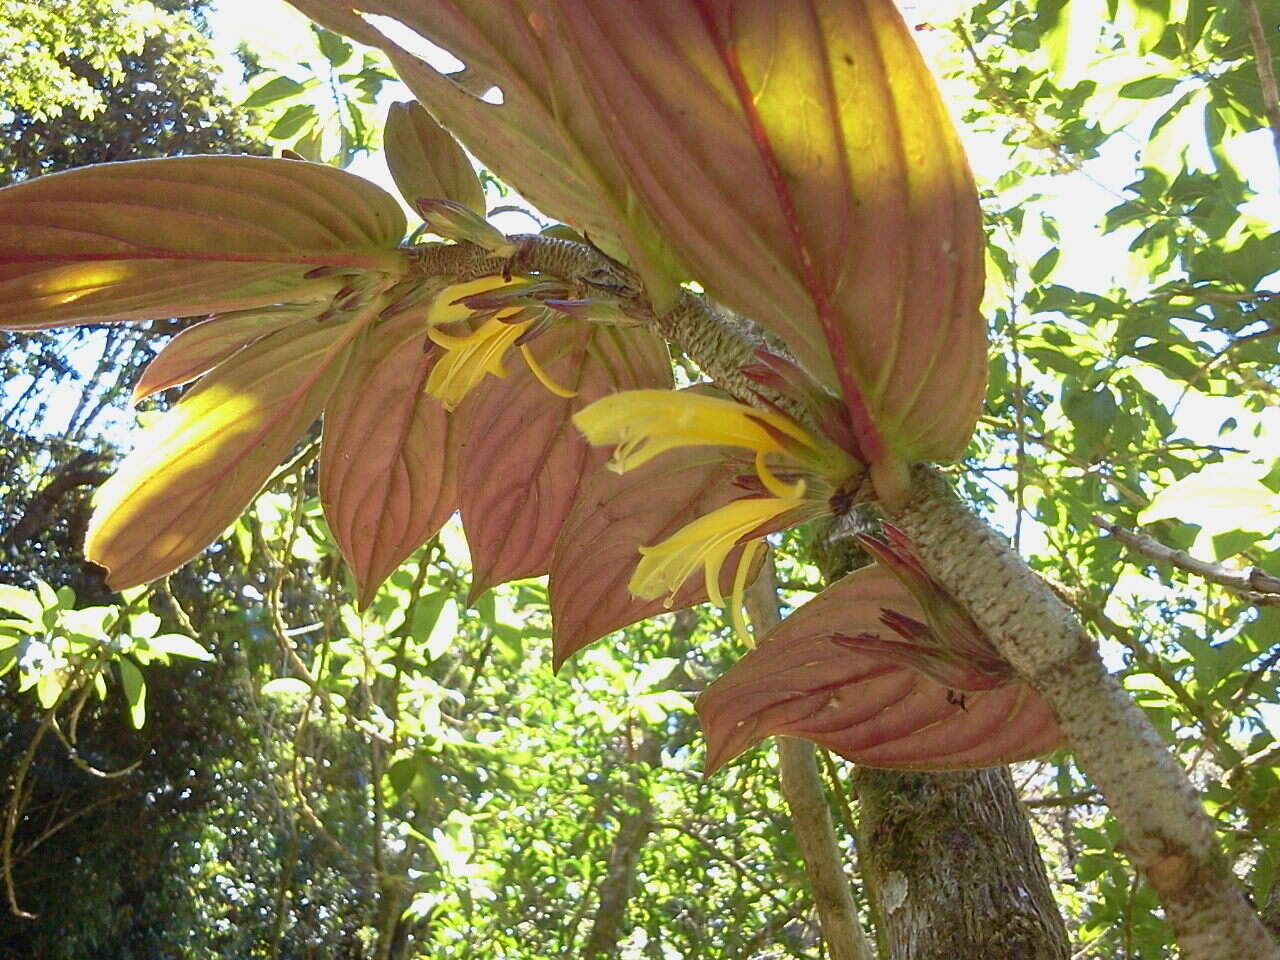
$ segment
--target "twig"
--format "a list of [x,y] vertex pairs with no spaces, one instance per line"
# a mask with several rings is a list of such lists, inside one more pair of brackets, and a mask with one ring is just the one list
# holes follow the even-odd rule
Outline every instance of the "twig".
[[1255,65],[1260,84],[1264,111],[1271,129],[1278,162],[1280,162],[1280,90],[1272,64],[1272,58],[1266,32],[1256,0],[1243,0],[1242,4],[1246,14],[1250,43],[1254,52]]
[[830,751],[822,747],[819,751],[827,777],[829,787],[836,801],[836,808],[839,813],[841,823],[848,836],[852,839],[857,837],[857,830],[847,792],[841,782],[838,769]]
[[671,830],[682,833],[694,840],[707,850],[713,857],[729,866],[741,877],[759,890],[780,908],[785,910],[789,906],[778,898],[764,878],[755,874],[743,863],[721,850],[709,839],[685,824],[673,821],[654,821],[653,828]]
[[[1188,394],[1198,384],[1208,371],[1228,357],[1230,353],[1239,347],[1249,343],[1280,336],[1280,326],[1273,326],[1266,329],[1234,339],[1199,366],[1195,373],[1188,380],[1172,409],[1171,415],[1175,415]],[[1262,300],[1269,300],[1280,295],[1268,292]],[[1243,299],[1246,295],[1241,294],[1238,299]]]
[[1269,575],[1255,567],[1242,570],[1229,568],[1222,564],[1198,560],[1184,551],[1167,546],[1151,537],[1111,523],[1101,516],[1093,516],[1092,523],[1115,538],[1130,550],[1156,562],[1165,563],[1242,594],[1245,599],[1260,605],[1280,605],[1280,578]]
[[1020,801],[1023,806],[1029,808],[1048,808],[1067,807],[1086,804],[1095,805],[1103,802],[1101,795],[1096,789],[1090,789],[1071,794],[1029,798]]

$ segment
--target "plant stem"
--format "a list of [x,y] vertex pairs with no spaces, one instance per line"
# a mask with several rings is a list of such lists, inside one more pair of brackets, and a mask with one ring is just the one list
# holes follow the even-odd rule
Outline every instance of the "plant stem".
[[[780,782],[804,862],[822,933],[833,960],[874,960],[875,956],[861,926],[848,879],[843,871],[843,857],[836,840],[833,824],[818,768],[814,744],[789,737],[778,737]],[[761,573],[745,595],[748,613],[757,637],[761,636],[781,622],[771,553],[766,558]]]
[[1255,567],[1245,570],[1233,569],[1221,564],[1196,559],[1186,552],[1166,545],[1147,535],[1135,532],[1113,523],[1100,516],[1094,516],[1094,525],[1108,532],[1130,550],[1156,562],[1165,563],[1241,594],[1249,601],[1259,605],[1280,604],[1280,580]]
[[1272,63],[1272,58],[1266,30],[1261,17],[1261,13],[1256,0],[1243,0],[1242,4],[1248,24],[1248,30],[1261,89],[1264,111],[1270,127],[1278,161],[1280,161],[1280,90]]

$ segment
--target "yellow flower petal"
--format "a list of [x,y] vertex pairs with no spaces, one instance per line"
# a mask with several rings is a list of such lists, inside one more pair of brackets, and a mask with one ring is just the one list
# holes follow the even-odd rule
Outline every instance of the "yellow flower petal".
[[735,631],[742,640],[749,645],[754,645],[752,636],[746,625],[744,611],[746,580],[755,557],[764,542],[757,538],[746,545],[740,557],[734,580],[730,611],[732,623]]
[[668,593],[667,605],[673,603],[676,592],[699,567],[703,568],[708,596],[717,605],[725,605],[719,586],[720,572],[728,555],[740,539],[770,520],[788,511],[807,505],[807,501],[797,498],[752,498],[734,501],[689,523],[661,543],[640,548],[641,560],[629,582],[629,589],[637,597],[651,599]]
[[755,460],[756,472],[762,483],[769,492],[780,498],[798,498],[803,496],[807,485],[802,479],[790,484],[783,482],[766,463],[766,450],[757,450]]
[[446,287],[434,297],[427,312],[426,323],[429,328],[463,321],[469,318],[473,312],[470,307],[455,301],[482,293],[500,290],[522,282],[518,280],[504,281],[501,277],[490,276]]
[[765,425],[797,441],[801,446],[817,453],[815,440],[802,428],[788,418],[772,412],[757,410],[735,402],[693,393],[657,390],[639,390],[617,393],[597,401],[575,415],[574,422],[593,445],[617,444],[611,467],[620,473],[639,466],[667,450],[688,446],[716,445],[742,447],[760,452],[782,454],[795,458],[795,451],[787,449]]
[[526,344],[522,344],[519,349],[530,370],[543,386],[554,395],[566,399],[576,397],[578,392],[561,386],[554,381],[546,372]]
[[506,369],[502,362],[503,355],[532,322],[506,323],[498,316],[491,318],[468,337],[454,337],[434,329],[427,331],[431,340],[447,350],[432,368],[425,387],[427,393],[439,399],[447,410],[454,410],[469,391],[489,374],[499,377],[506,377]]

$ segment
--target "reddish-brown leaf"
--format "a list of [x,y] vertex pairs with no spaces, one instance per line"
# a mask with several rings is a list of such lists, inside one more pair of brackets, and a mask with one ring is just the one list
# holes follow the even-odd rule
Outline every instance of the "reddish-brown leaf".
[[789,735],[811,740],[853,761],[877,767],[923,770],[970,769],[1029,759],[1060,746],[1063,737],[1049,706],[1026,683],[1016,680],[992,689],[957,691],[903,665],[900,657],[887,656],[874,641],[860,649],[855,638],[868,633],[893,642],[902,639],[880,623],[881,610],[889,609],[923,620],[924,614],[906,589],[887,570],[874,566],[850,574],[788,618],[701,695],[696,706],[708,740],[707,770],[713,771],[769,735]]
[[185,563],[216,539],[241,513],[322,410],[363,327],[354,323],[307,324],[275,332],[240,351],[191,389],[176,406],[142,434],[136,447],[98,494],[86,541],[87,558],[109,569],[109,585],[119,590],[163,576]]
[[0,190],[0,328],[35,329],[93,321],[155,319],[243,309],[287,302],[326,302],[340,285],[332,278],[308,279],[304,276],[318,264],[401,272],[405,258],[394,249],[405,233],[405,216],[392,196],[359,177],[322,165],[274,158],[197,156],[102,164],[36,178]]
[[269,334],[315,314],[321,309],[318,305],[270,308],[214,317],[185,329],[170,341],[147,367],[135,385],[132,395],[133,402],[137,403],[156,393],[188,382],[204,374],[245,346]]
[[456,474],[457,454],[450,418],[438,402],[423,391],[424,384],[437,355],[426,336],[421,319],[416,313],[404,313],[376,328],[360,346],[325,410],[319,482],[327,521],[357,583],[359,606],[366,607],[382,582],[408,556],[439,529],[458,506]]
[[[640,560],[639,547],[661,542],[686,524],[744,495],[734,479],[751,469],[750,464],[730,462],[719,448],[681,448],[664,453],[652,461],[621,475],[602,469],[586,483],[563,526],[552,562],[548,586],[553,623],[553,655],[556,668],[579,650],[608,633],[667,610],[682,609],[708,600],[703,575],[690,576],[668,607],[665,597],[647,600],[632,596],[627,586]],[[743,547],[731,550],[720,575],[722,593],[728,597]]]
[[647,331],[585,323],[562,323],[535,339],[529,347],[552,381],[578,394],[568,399],[555,396],[534,376],[516,352],[507,359],[508,377],[484,380],[458,411],[467,419],[460,466],[462,514],[473,565],[472,596],[504,581],[547,573],[560,528],[573,505],[583,478],[601,468],[609,451],[589,446],[570,419],[577,411],[601,397],[621,390],[671,386],[670,364],[664,343]]
[[691,0],[668,3],[619,3],[614,0],[552,0],[558,28],[641,208],[661,229],[662,238],[712,296],[780,333],[809,370],[845,395],[862,448],[872,463],[955,457],[963,450],[977,417],[985,373],[985,326],[977,310],[982,288],[982,232],[976,190],[946,110],[893,0]]

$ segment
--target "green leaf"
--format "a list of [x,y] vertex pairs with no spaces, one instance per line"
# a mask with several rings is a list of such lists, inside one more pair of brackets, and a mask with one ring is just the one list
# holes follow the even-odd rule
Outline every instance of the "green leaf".
[[280,75],[271,79],[250,93],[241,106],[245,109],[255,109],[263,107],[282,99],[304,92],[309,84],[300,83],[286,76]]
[[154,637],[162,623],[160,617],[149,612],[142,612],[129,617],[129,634],[136,639],[144,639]]
[[170,656],[176,656],[208,662],[214,660],[213,655],[201,645],[192,638],[179,634],[163,634],[149,638],[147,644],[152,651]]
[[415,778],[417,771],[416,757],[411,756],[398,759],[391,764],[387,772],[387,779],[397,797],[404,797],[409,791]]
[[680,662],[678,658],[669,657],[665,658],[655,658],[645,663],[641,668],[631,685],[632,689],[637,692],[644,692],[649,690],[669,675]]
[[312,29],[322,53],[332,66],[337,67],[343,65],[351,58],[353,51],[353,46],[337,34],[324,28],[313,25]]
[[1116,28],[1121,36],[1136,41],[1134,45],[1139,53],[1144,54],[1153,49],[1160,41],[1167,26],[1170,9],[1169,0],[1118,0],[1116,20]]
[[38,598],[45,611],[57,610],[60,606],[60,601],[57,593],[49,584],[39,577],[34,578]]
[[118,608],[102,605],[73,610],[64,610],[59,613],[57,619],[57,628],[71,636],[99,643],[109,643],[111,638],[111,628],[118,615]]
[[36,680],[35,685],[37,701],[43,709],[49,710],[56,705],[63,694],[66,682],[69,676],[69,671],[62,669],[49,670],[40,674]]
[[443,605],[426,639],[425,648],[428,657],[433,661],[437,659],[446,651],[457,642],[459,623],[458,606],[455,600],[448,598]]
[[33,629],[40,629],[43,622],[44,608],[35,594],[29,591],[7,584],[0,584],[0,608],[14,612],[25,618],[32,625]]
[[1169,93],[1183,80],[1179,77],[1149,76],[1127,84],[1120,88],[1118,95],[1125,98],[1136,99],[1151,99],[1163,96]]
[[290,677],[282,677],[269,680],[261,686],[260,693],[265,697],[309,696],[312,688],[304,681],[298,678]]
[[123,691],[128,705],[130,722],[135,729],[139,729],[144,725],[146,716],[146,687],[143,675],[133,660],[126,656],[116,661],[120,673]]
[[1030,270],[1030,276],[1034,283],[1042,283],[1050,276],[1060,257],[1062,251],[1057,247],[1053,247],[1040,257]]
[[314,106],[307,104],[298,104],[288,109],[272,127],[268,134],[270,138],[278,140],[288,140],[299,134],[306,127],[318,120],[318,115]]
[[1075,447],[1088,457],[1099,450],[1115,423],[1118,413],[1118,406],[1112,391],[1104,386],[1090,391],[1069,385],[1064,390],[1062,401],[1063,410],[1075,428]]
[[1273,532],[1280,524],[1280,498],[1261,482],[1270,465],[1253,463],[1243,457],[1235,457],[1222,463],[1211,465],[1171,485],[1160,492],[1138,516],[1139,523],[1148,524],[1167,519],[1198,525],[1201,529],[1194,549],[1223,560],[1218,548],[1234,550],[1239,539],[1217,539],[1236,530],[1260,534]]
[[1041,44],[1049,63],[1049,77],[1056,85],[1064,89],[1074,86],[1084,76],[1085,71],[1095,54],[1098,38],[1102,25],[1107,19],[1107,0],[1058,0],[1058,2],[1042,2],[1036,5],[1042,11],[1040,15],[1053,24],[1043,34]]

